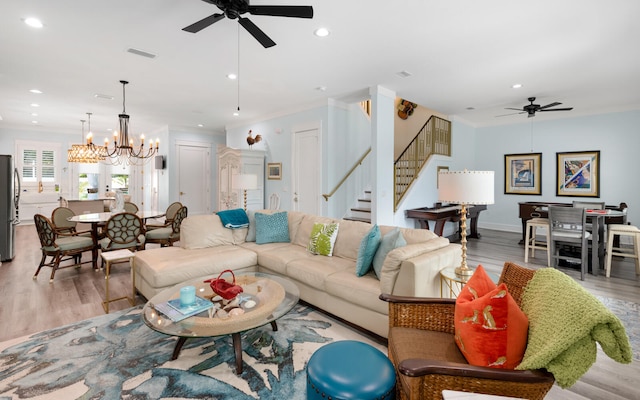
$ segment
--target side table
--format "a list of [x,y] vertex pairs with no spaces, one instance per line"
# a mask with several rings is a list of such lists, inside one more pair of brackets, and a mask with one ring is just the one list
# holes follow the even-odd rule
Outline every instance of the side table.
[[[444,298],[446,294],[444,288],[448,288],[448,298],[456,298],[459,294],[462,288],[468,281],[471,277],[471,275],[466,275],[466,276],[455,274],[455,267],[448,267],[440,270],[440,296]],[[499,274],[492,272],[486,271],[490,278],[496,283],[499,281]]]
[[104,309],[107,314],[109,313],[109,303],[120,300],[127,299],[132,306],[135,304],[135,299],[127,296],[118,297],[114,299],[110,299],[109,287],[110,269],[112,263],[128,261],[130,265],[132,265],[134,253],[126,249],[122,249],[106,252],[102,252],[101,256],[105,264],[105,299],[102,303]]

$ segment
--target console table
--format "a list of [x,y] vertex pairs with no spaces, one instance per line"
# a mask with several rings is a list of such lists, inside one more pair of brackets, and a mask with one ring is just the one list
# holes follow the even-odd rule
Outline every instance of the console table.
[[[406,210],[406,217],[418,220],[421,228],[429,230],[429,221],[435,221],[434,232],[441,237],[446,221],[459,222],[461,217],[461,206],[452,204],[446,206],[436,203],[436,206],[432,208],[426,207]],[[480,212],[487,209],[487,205],[467,205],[467,218],[470,219],[470,226],[471,232],[466,238],[481,238],[477,230],[478,220]],[[461,230],[458,227],[458,232]]]

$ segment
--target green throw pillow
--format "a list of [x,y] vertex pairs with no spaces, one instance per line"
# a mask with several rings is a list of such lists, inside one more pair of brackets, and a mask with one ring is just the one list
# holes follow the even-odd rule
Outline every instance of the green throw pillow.
[[320,223],[315,223],[311,232],[309,244],[307,248],[310,253],[327,256],[332,256],[334,244],[336,240],[338,233],[339,224],[337,223],[324,224]]
[[356,275],[359,277],[363,276],[368,273],[372,266],[373,259],[380,244],[381,238],[381,234],[378,225],[374,225],[372,229],[364,236],[360,244],[356,265]]
[[287,212],[285,211],[272,214],[255,213],[256,239],[256,244],[260,244],[286,242],[290,242]]
[[395,228],[394,230],[386,234],[382,239],[380,245],[377,250],[373,260],[373,267],[377,277],[380,279],[381,273],[382,268],[385,260],[389,252],[396,248],[405,246],[407,244],[401,233],[399,228]]

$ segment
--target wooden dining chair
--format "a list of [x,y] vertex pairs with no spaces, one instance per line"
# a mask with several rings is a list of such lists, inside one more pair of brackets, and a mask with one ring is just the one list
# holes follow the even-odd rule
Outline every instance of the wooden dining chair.
[[105,237],[100,242],[100,247],[102,252],[121,249],[131,249],[132,251],[144,249],[145,238],[142,220],[136,214],[125,212],[112,215],[105,224],[104,231]]
[[[549,214],[551,266],[557,268],[559,260],[563,260],[580,263],[581,267],[581,281],[584,277],[588,270],[588,242],[592,235],[586,230],[586,219],[585,208],[550,206],[548,214]],[[561,248],[565,245],[580,249],[580,257],[561,253]],[[592,267],[597,269],[597,266]]]
[[[33,277],[35,281],[42,267],[46,266],[52,268],[52,270],[49,283],[53,282],[55,273],[58,269],[70,267],[79,267],[83,264],[88,263],[94,263],[94,259],[84,262],[81,261],[82,253],[86,251],[91,251],[95,248],[93,240],[90,236],[80,235],[73,233],[69,233],[57,232],[51,220],[45,216],[37,213],[34,217],[34,221],[40,242],[42,254],[41,260]],[[73,260],[72,264],[61,267],[60,264],[69,260]],[[47,262],[47,257],[51,257],[51,261]]]
[[126,201],[124,203],[124,208],[125,212],[134,214],[138,212],[139,210],[138,206],[135,203]]
[[173,243],[180,240],[180,227],[183,220],[187,217],[188,211],[186,206],[182,206],[176,213],[173,219],[170,227],[165,227],[146,231],[145,236],[145,241],[144,246],[149,243],[158,243],[162,247],[173,246]]
[[177,213],[183,205],[179,202],[174,202],[167,207],[165,214],[164,220],[158,219],[151,219],[145,223],[145,230],[148,231],[155,229],[171,227],[171,225]]
[[75,216],[75,212],[71,209],[67,207],[57,207],[52,213],[51,220],[57,233],[66,233],[83,235],[87,236],[91,236],[91,231],[77,231],[77,222],[73,221],[69,221],[69,218]]

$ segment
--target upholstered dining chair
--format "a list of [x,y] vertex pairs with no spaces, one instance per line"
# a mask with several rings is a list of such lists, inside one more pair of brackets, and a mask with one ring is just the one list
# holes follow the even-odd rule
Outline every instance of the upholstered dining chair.
[[152,219],[148,220],[145,224],[145,231],[162,228],[171,227],[173,219],[175,218],[176,214],[180,209],[183,205],[179,202],[174,202],[168,206],[165,212],[164,220],[156,219]]
[[145,238],[142,220],[136,214],[125,212],[112,215],[105,224],[104,231],[105,237],[99,241],[102,252],[121,249],[139,250],[144,248]]
[[[50,279],[50,283],[53,282],[55,273],[59,268],[75,267],[79,267],[83,264],[88,263],[94,263],[93,259],[85,262],[81,262],[82,253],[86,251],[91,251],[94,247],[93,239],[90,236],[78,235],[74,233],[61,233],[57,232],[54,225],[49,218],[37,213],[34,217],[34,221],[41,246],[42,258],[32,279],[36,279],[42,267],[46,266],[52,268]],[[68,265],[61,267],[61,263],[69,260],[73,260],[73,264]],[[49,262],[46,261],[47,257],[52,257]]]
[[91,231],[77,231],[77,222],[70,221],[67,219],[76,215],[74,211],[67,207],[58,207],[53,210],[51,220],[54,226],[55,231],[58,233],[79,234],[87,236],[91,235]]
[[149,243],[158,243],[162,247],[173,246],[173,243],[180,240],[180,227],[183,220],[187,217],[188,211],[187,206],[182,206],[175,214],[170,227],[165,227],[146,231],[145,236],[145,241],[144,246]]
[[[456,299],[424,298],[408,297],[383,294],[379,298],[389,303],[388,355],[396,370],[396,399],[425,399],[442,400],[442,390],[454,390],[531,399],[543,399],[555,381],[553,375],[545,370],[513,370],[469,365],[455,343],[455,333],[454,318]],[[533,278],[535,271],[507,262],[502,271],[499,282],[506,283],[509,293],[520,306],[525,286]]]
[[[588,254],[589,250],[588,243],[592,235],[587,230],[585,208],[577,207],[550,206],[548,214],[550,230],[550,239],[551,267],[558,267],[558,260],[564,260],[572,262],[579,262],[581,266],[581,281],[584,277],[588,270]],[[562,254],[560,250],[564,246],[568,246],[573,249],[580,248],[580,258],[570,255]]]
[[138,206],[135,203],[126,201],[124,203],[124,208],[125,212],[134,214],[138,212],[139,210]]

